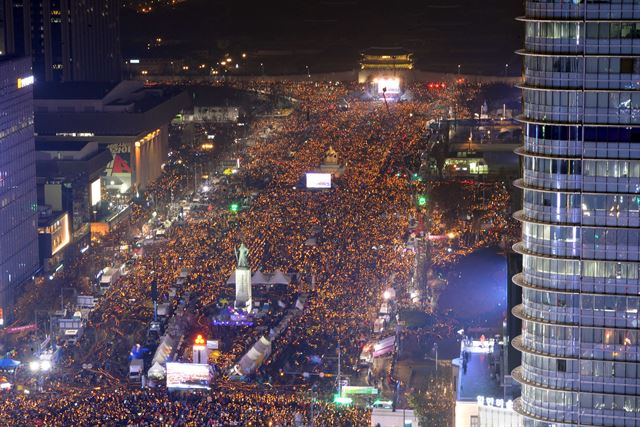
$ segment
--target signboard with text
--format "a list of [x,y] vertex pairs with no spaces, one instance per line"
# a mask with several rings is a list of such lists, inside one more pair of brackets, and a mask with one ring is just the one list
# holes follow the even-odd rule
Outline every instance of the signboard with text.
[[37,325],[35,324],[28,324],[28,325],[12,327],[6,329],[7,334],[8,333],[19,333],[28,331],[32,331],[37,329]]

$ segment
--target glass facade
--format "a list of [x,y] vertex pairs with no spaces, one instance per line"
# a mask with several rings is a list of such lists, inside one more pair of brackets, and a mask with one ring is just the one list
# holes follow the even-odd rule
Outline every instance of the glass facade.
[[11,319],[12,305],[16,288],[33,274],[38,269],[37,205],[33,116],[32,74],[30,57],[19,59],[0,59],[0,304],[6,318]]
[[640,304],[640,0],[527,0],[525,4],[525,49],[520,51],[524,64],[523,102],[524,144],[517,152],[522,157],[523,175],[515,184],[524,191],[523,209],[514,215],[522,224],[522,240],[513,248],[523,255],[523,271],[512,279],[523,288],[522,303],[513,309],[513,315],[522,320],[522,333],[511,342],[522,354],[522,364],[511,373],[522,386],[522,395],[514,404],[514,409],[523,416],[522,426],[529,427],[601,426],[640,427],[640,331],[638,327]]

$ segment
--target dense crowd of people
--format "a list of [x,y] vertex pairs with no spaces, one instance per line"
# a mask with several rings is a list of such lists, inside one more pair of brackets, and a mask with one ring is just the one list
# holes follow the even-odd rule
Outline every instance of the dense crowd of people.
[[[128,349],[143,338],[144,328],[152,317],[151,282],[156,281],[161,299],[176,303],[167,297],[182,268],[190,271],[189,279],[179,290],[180,295],[191,294],[196,318],[202,318],[207,309],[225,296],[233,295],[233,288],[225,282],[235,267],[234,249],[242,242],[248,246],[252,270],[298,272],[302,278],[292,286],[291,293],[309,293],[307,306],[274,343],[274,352],[267,364],[283,355],[284,349],[310,348],[319,354],[340,345],[346,365],[354,366],[367,339],[391,276],[399,284],[409,284],[415,255],[404,246],[410,217],[417,217],[413,183],[398,171],[405,171],[407,154],[418,154],[424,146],[425,120],[445,116],[455,92],[425,93],[416,86],[413,101],[398,103],[369,102],[352,96],[357,86],[335,83],[290,83],[277,87],[282,94],[297,99],[297,108],[289,117],[256,119],[250,126],[255,143],[241,154],[242,169],[236,178],[235,192],[230,195],[217,192],[209,208],[192,216],[183,226],[173,228],[166,242],[149,248],[132,269],[105,294],[87,325],[95,332],[70,353],[69,367],[90,362],[116,376],[123,376]],[[290,425],[296,414],[306,419],[309,411],[309,399],[293,392],[262,392],[225,381],[201,399],[172,400],[162,391],[149,390],[124,392],[110,389],[55,389],[44,395],[18,394],[0,398],[0,425],[132,425]],[[318,169],[331,146],[346,170],[329,191],[304,190],[304,173]],[[317,415],[326,426],[368,425],[367,409],[342,409],[320,402]],[[191,177],[181,168],[169,169],[149,191],[155,201],[168,202],[174,193],[179,195]],[[223,373],[233,365],[247,348],[235,342],[217,361]],[[491,189],[488,204],[497,213],[508,201],[498,187]],[[430,233],[440,233],[446,212],[435,206]],[[231,214],[227,206],[230,200],[252,199],[249,209]],[[467,249],[489,243],[490,237],[484,235],[477,243],[458,245]],[[144,207],[136,207],[132,221],[139,221],[145,211]],[[247,182],[269,183],[257,193]],[[267,91],[275,89],[254,83],[249,89]],[[340,108],[341,99],[349,98],[349,109]]]
[[0,415],[1,425],[18,427],[29,426],[95,426],[116,427],[120,426],[135,427],[152,426],[227,427],[232,426],[281,427],[293,425],[294,420],[308,424],[313,403],[314,418],[321,419],[321,425],[329,427],[352,427],[368,425],[368,411],[360,408],[339,407],[320,401],[311,401],[308,395],[287,392],[283,393],[272,390],[266,393],[254,387],[232,388],[225,387],[205,394],[194,394],[182,396],[170,396],[164,391],[152,390],[100,388],[82,390],[65,387],[60,389],[51,389],[47,395],[33,395],[19,394],[3,400]]

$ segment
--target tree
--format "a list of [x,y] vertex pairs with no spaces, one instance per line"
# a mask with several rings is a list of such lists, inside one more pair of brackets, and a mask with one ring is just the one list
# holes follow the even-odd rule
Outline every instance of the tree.
[[438,374],[434,374],[428,377],[425,389],[421,391],[415,391],[408,396],[408,404],[416,411],[421,427],[449,427],[453,426],[453,413],[455,401],[450,370],[443,367]]

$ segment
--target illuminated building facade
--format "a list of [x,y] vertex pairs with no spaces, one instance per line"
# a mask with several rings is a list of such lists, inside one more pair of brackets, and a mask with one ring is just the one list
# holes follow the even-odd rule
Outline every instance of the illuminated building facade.
[[64,212],[58,212],[54,213],[49,209],[42,209],[39,216],[38,223],[39,251],[41,263],[45,272],[53,272],[62,266],[64,259],[64,250],[71,241],[71,233],[68,213]]
[[38,267],[37,209],[32,88],[31,63],[29,58],[12,59],[0,57],[0,308],[4,314],[4,320],[11,318],[12,307],[17,287],[31,277]]
[[378,70],[399,69],[409,70],[413,69],[413,54],[402,48],[370,48],[362,53],[360,64],[362,70]]
[[523,272],[514,276],[514,282],[523,288],[522,303],[511,311],[522,320],[522,333],[511,342],[522,354],[522,363],[511,375],[522,385],[522,394],[513,407],[523,416],[523,427],[605,426],[640,427],[640,357],[638,319],[640,304],[640,90],[640,2],[633,0],[596,1],[526,0],[525,35],[523,97],[524,146],[517,151],[522,156],[523,177],[515,184],[524,191],[523,210],[515,214],[522,223],[522,241],[513,248],[523,256]]
[[[101,202],[102,198],[102,182],[101,177],[112,158],[108,149],[99,147],[97,142],[60,141],[43,143],[36,140],[36,166],[38,202],[40,213],[39,219],[41,244],[40,249],[41,264],[49,271],[58,267],[60,263],[70,260],[88,250],[91,239],[90,231],[91,223],[104,206]],[[70,232],[70,242],[60,251],[51,251],[50,244],[43,240],[42,226],[62,215],[66,213]]]
[[106,167],[102,187],[111,192],[124,194],[143,190],[162,173],[162,165],[168,157],[168,126],[172,119],[190,103],[186,91],[172,88],[146,88],[140,81],[123,81],[116,85],[84,82],[40,84],[36,89],[35,109],[37,141],[42,150],[46,150],[49,143],[85,144],[89,141],[96,142],[111,152],[111,160]]
[[398,47],[376,47],[368,49],[361,54],[360,65],[360,71],[358,77],[359,83],[370,83],[373,79],[377,79],[386,85],[391,85],[396,86],[395,82],[405,82],[410,81],[413,75],[412,71],[414,66],[413,54],[405,49]]

